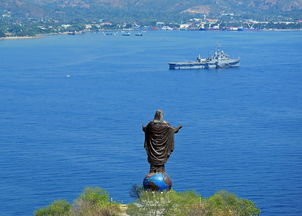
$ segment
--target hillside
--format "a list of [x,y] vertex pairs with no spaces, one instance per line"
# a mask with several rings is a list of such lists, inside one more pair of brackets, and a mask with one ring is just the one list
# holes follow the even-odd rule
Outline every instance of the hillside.
[[231,13],[237,16],[256,18],[260,17],[266,19],[270,17],[283,16],[298,19],[302,19],[302,0],[186,0],[122,0],[8,0],[0,2],[0,12],[10,11],[14,17],[23,18],[51,18],[68,21],[73,20],[82,20],[87,21],[96,20],[101,18],[116,21],[143,21],[150,20],[177,21],[190,17],[202,16],[204,14],[211,16],[218,16],[224,13]]

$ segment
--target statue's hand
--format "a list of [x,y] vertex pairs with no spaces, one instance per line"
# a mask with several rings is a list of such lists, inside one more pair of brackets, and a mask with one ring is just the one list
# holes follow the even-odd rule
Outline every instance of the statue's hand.
[[176,134],[182,127],[182,125],[181,125],[177,127],[175,131]]

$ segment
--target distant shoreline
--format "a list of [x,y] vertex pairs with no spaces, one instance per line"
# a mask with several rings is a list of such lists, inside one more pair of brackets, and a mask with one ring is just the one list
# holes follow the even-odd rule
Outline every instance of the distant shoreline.
[[[55,33],[39,34],[35,36],[14,36],[4,37],[0,37],[0,40],[14,40],[31,39],[40,39],[44,37],[42,36],[55,35],[66,35],[70,33],[68,32],[58,32],[60,33]],[[302,31],[302,29],[261,29],[257,30],[251,30],[254,31],[282,31],[286,32],[293,31]],[[102,30],[99,32],[114,31],[124,31],[122,30]],[[250,31],[248,30],[243,30],[246,31]],[[210,31],[212,30],[207,30]],[[223,31],[222,29],[221,31]]]
[[19,36],[15,36],[17,37],[0,37],[0,40],[13,40],[28,39],[39,39],[43,37],[41,36],[21,36],[23,37]]
[[261,31],[302,31],[302,29],[261,29]]
[[67,32],[62,32],[58,33],[50,33],[42,34],[38,34],[34,36],[14,36],[4,37],[0,37],[0,40],[14,40],[29,39],[40,39],[44,37],[44,36],[57,35],[66,35],[69,33]]

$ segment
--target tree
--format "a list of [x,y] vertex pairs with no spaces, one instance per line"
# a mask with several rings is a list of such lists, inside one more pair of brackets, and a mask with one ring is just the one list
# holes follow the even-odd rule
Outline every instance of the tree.
[[5,33],[0,29],[0,39],[2,37],[6,37]]
[[71,216],[113,216],[118,214],[116,213],[120,212],[120,210],[119,205],[115,203],[110,201],[109,194],[104,190],[100,188],[96,187],[94,188],[89,187],[84,190],[84,193],[81,194],[79,198],[75,200],[74,205],[71,212],[72,212]]
[[70,216],[70,212],[71,206],[67,201],[63,200],[57,200],[59,201],[55,201],[50,205],[44,208],[42,208],[38,210],[35,212],[35,216]]
[[239,198],[233,194],[226,191],[220,191],[207,199],[206,204],[207,208],[216,216],[256,216],[260,215],[260,210],[256,208],[256,204],[251,201]]
[[33,36],[35,35],[35,31],[29,26],[19,25],[20,24],[15,24],[10,27],[9,32],[12,33],[13,36],[22,36],[20,37],[27,36]]

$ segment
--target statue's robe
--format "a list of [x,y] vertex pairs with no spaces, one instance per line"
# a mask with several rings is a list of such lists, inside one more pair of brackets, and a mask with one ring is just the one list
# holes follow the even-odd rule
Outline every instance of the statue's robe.
[[146,149],[148,156],[148,161],[151,165],[152,166],[164,166],[174,149],[174,133],[179,130],[169,125],[166,121],[161,122],[155,121],[150,121],[146,127],[142,127],[145,133],[145,137],[144,148]]

